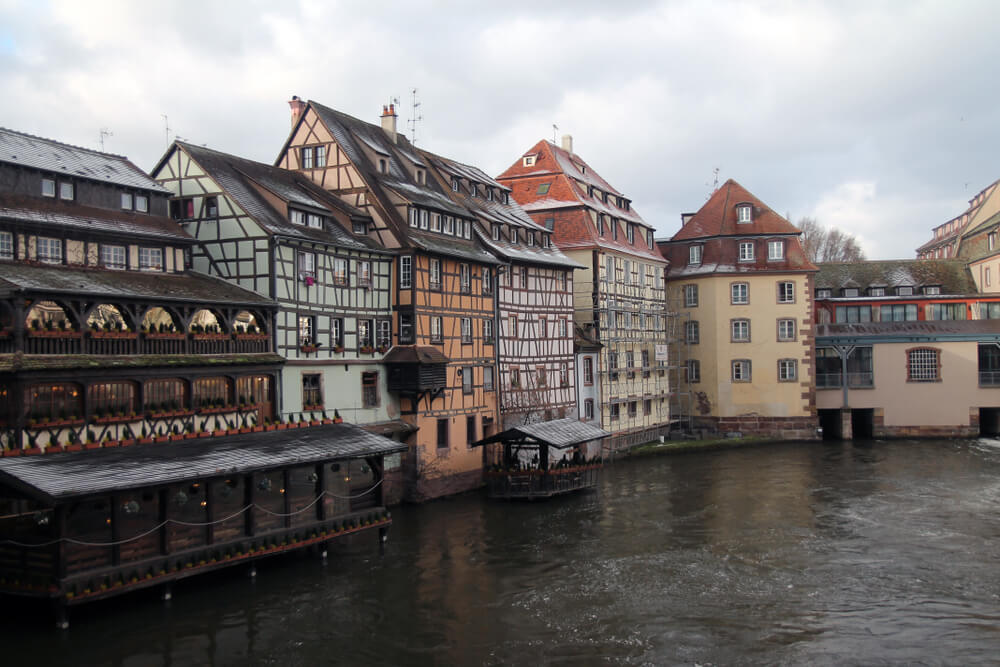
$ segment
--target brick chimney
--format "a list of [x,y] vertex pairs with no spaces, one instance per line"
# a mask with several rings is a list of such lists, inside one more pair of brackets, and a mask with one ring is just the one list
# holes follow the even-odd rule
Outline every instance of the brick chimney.
[[293,128],[300,117],[305,110],[308,104],[302,100],[297,96],[293,96],[291,100],[288,103],[291,109],[291,124]]
[[393,143],[396,143],[397,139],[397,115],[394,109],[394,104],[387,105],[383,105],[383,111],[381,115],[381,127],[389,136]]
[[570,154],[573,154],[573,140],[572,136],[567,134],[562,136],[561,142],[561,146],[563,150]]

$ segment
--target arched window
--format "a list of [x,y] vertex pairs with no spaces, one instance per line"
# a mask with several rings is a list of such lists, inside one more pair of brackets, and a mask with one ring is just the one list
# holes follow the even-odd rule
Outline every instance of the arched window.
[[92,414],[103,415],[131,414],[135,409],[135,387],[133,382],[110,382],[91,384],[87,389],[87,404]]
[[30,419],[45,421],[78,417],[83,415],[82,394],[78,385],[69,383],[55,384],[39,384],[25,388],[25,402],[26,416]]
[[193,384],[194,407],[203,407],[211,405],[226,405],[231,404],[230,389],[230,383],[228,379],[224,377],[208,377],[196,379]]
[[178,410],[186,406],[186,394],[184,381],[176,378],[149,380],[144,384],[144,409],[155,412],[162,411]]

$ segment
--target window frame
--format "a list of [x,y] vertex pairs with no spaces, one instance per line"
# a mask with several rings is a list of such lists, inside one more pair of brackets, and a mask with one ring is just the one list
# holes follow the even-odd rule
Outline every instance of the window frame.
[[752,382],[752,362],[748,359],[735,359],[731,361],[731,382],[736,383],[748,383]]
[[413,257],[408,255],[400,257],[399,280],[399,289],[412,289],[412,278],[413,274],[412,270],[413,264]]
[[684,294],[684,306],[687,308],[699,307],[699,292],[697,284],[688,284],[683,286]]
[[768,240],[768,261],[783,261],[785,258],[785,240]]
[[751,343],[751,322],[749,318],[734,318],[730,320],[731,343]]
[[[62,239],[53,237],[37,236],[35,241],[35,253],[37,261],[48,264],[62,264],[64,260],[64,248]],[[46,249],[44,255],[42,250],[43,242]]]
[[[109,244],[99,244],[99,260],[102,267],[112,270],[127,270],[128,266],[127,256],[128,256],[127,248],[125,245]],[[111,262],[105,254],[117,254],[113,251],[120,251],[120,262],[111,257]]]
[[702,265],[703,253],[704,246],[700,244],[689,246],[689,250],[688,265]]
[[[941,354],[940,349],[926,346],[921,346],[906,349],[906,362],[907,382],[922,383],[941,382]],[[915,357],[931,355],[930,359],[919,359]]]
[[[730,287],[731,305],[750,305],[749,290],[749,282],[730,282]],[[742,290],[742,294],[737,293]]]
[[[795,318],[779,318],[776,322],[776,340],[779,342],[794,342],[797,338],[797,326]],[[782,331],[790,326],[791,334]]]
[[740,241],[738,245],[739,250],[738,255],[738,261],[742,263],[755,262],[755,243],[752,241]]
[[777,293],[776,297],[779,304],[792,304],[796,303],[795,285],[794,281],[778,281],[776,285]]
[[443,287],[442,280],[442,273],[441,260],[437,258],[430,258],[429,263],[429,289],[435,291],[442,291]]
[[795,382],[798,380],[797,369],[797,360],[790,358],[777,359],[777,364],[778,382]]

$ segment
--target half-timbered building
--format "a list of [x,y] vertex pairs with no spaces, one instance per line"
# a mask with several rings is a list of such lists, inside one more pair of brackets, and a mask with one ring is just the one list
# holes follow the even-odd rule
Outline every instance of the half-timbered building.
[[191,259],[196,268],[276,300],[280,304],[275,331],[276,350],[286,359],[282,378],[281,411],[286,420],[321,414],[390,431],[406,431],[406,425],[392,420],[399,415],[397,405],[387,394],[382,357],[393,343],[390,278],[393,256],[368,239],[369,215],[341,201],[299,174],[195,145],[177,141],[155,168],[152,175],[173,193],[171,213],[199,241]]
[[453,201],[431,172],[427,160],[396,128],[397,115],[392,107],[384,107],[380,126],[369,124],[315,102],[292,99],[292,130],[275,164],[298,172],[372,218],[365,234],[385,248],[397,250],[393,290],[395,346],[385,357],[389,392],[399,398],[402,418],[416,430],[404,463],[412,498],[419,499],[461,491],[482,484],[482,455],[470,445],[495,430],[497,417],[495,341],[483,335],[495,327],[495,258],[482,247],[473,233],[475,215]]
[[539,141],[496,179],[512,189],[512,196],[541,228],[552,231],[554,243],[571,259],[586,267],[576,272],[574,295],[574,316],[586,333],[600,342],[600,362],[595,369],[603,383],[600,426],[611,433],[610,446],[620,447],[643,442],[669,430],[669,390],[666,363],[667,339],[665,321],[664,276],[665,262],[654,246],[653,230],[631,206],[631,201],[602,178],[573,149],[571,137],[565,136],[560,147],[549,141]]
[[500,392],[500,414],[504,429],[541,421],[576,417],[575,358],[573,352],[573,270],[585,268],[566,256],[551,242],[552,230],[537,225],[510,196],[510,190],[477,168],[422,151],[441,184],[454,200],[475,215],[474,231],[485,248],[504,262],[497,270],[497,325],[484,332],[484,337],[496,340],[499,378],[489,378],[491,385],[498,384]]

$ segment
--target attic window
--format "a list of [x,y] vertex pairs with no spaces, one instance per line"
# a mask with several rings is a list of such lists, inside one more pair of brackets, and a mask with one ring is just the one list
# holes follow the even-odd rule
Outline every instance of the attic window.
[[859,289],[855,287],[848,287],[846,288],[842,288],[841,292],[843,297],[859,297]]
[[832,298],[832,290],[828,288],[817,288],[816,291],[816,299]]
[[489,201],[493,201],[494,197],[493,196],[493,191],[491,188],[487,188],[487,200]]
[[416,173],[416,179],[417,183],[421,184],[425,184],[425,173],[421,170],[417,170]]
[[[213,196],[205,198],[205,213],[206,217],[218,217],[218,205],[217,198]],[[143,203],[139,200],[146,198],[138,194],[136,198],[136,209],[141,211],[140,207]]]
[[941,295],[941,289],[939,285],[928,285],[923,287],[923,293],[926,295]]
[[135,195],[135,210],[142,213],[148,213],[149,209],[149,201],[148,196],[144,195]]
[[550,236],[547,234],[543,234],[542,237],[542,244],[544,248],[549,248],[550,246]]
[[509,204],[509,193],[505,191],[504,190],[501,194],[501,200],[504,205]]
[[586,166],[582,164],[576,162],[576,166],[579,171],[584,174],[586,173]]
[[869,296],[876,297],[880,297],[885,296],[885,288],[881,286],[872,286],[874,287],[869,287],[868,292]]
[[472,183],[471,186],[470,193],[472,197],[474,197],[478,196],[478,184],[476,183]]
[[913,296],[913,286],[900,286],[896,288],[896,296]]
[[627,239],[629,244],[634,244],[634,226],[632,223],[628,223],[626,229]]
[[385,159],[379,159],[379,171],[382,173],[387,173],[387,163]]
[[752,208],[749,204],[737,205],[737,223],[750,223],[752,220]]
[[526,240],[528,246],[535,246],[535,237],[533,232],[529,230],[526,230]]
[[362,221],[353,221],[353,234],[364,236],[368,234],[366,222]]
[[493,224],[491,232],[492,234],[492,239],[496,241],[500,240],[500,224]]
[[544,195],[548,193],[551,183],[541,183],[537,189],[536,194],[540,195]]
[[459,179],[455,178],[451,180],[451,187],[454,192],[458,192],[460,187],[460,183]]
[[524,155],[523,158],[523,166],[534,166],[536,159],[536,155]]

